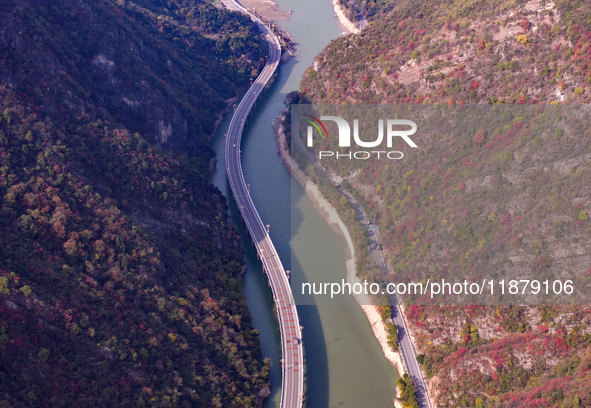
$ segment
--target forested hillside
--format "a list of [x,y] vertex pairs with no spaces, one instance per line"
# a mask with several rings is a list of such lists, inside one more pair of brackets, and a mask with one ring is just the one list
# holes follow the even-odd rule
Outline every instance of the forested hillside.
[[391,12],[376,19],[359,35],[350,35],[333,41],[317,58],[315,69],[310,69],[302,82],[302,89],[314,102],[401,103],[439,102],[452,103],[511,103],[562,102],[587,103],[589,96],[585,91],[590,77],[591,9],[586,1],[561,1],[556,5],[536,0],[530,1],[520,0],[487,2],[477,1],[460,1],[432,2],[426,1],[402,2]]
[[349,20],[356,22],[360,14],[364,16],[368,20],[373,20],[391,11],[394,8],[395,0],[339,0],[339,4],[343,7],[345,13]]
[[[432,128],[421,128],[413,138],[420,148],[406,150],[403,161],[366,160],[354,166],[351,160],[322,160],[331,174],[362,203],[381,230],[382,242],[393,280],[423,281],[449,276],[494,278],[510,270],[517,277],[580,276],[586,293],[591,272],[590,233],[591,183],[588,111],[573,104],[589,103],[591,12],[587,1],[443,1],[400,1],[388,12],[388,4],[377,5],[380,10],[362,33],[333,40],[307,72],[301,82],[301,96],[314,104],[393,104],[430,105],[443,103],[460,114],[467,104],[516,104],[498,111],[505,124],[474,114],[473,127],[453,128],[443,121]],[[585,407],[591,405],[589,366],[591,351],[590,309],[586,298],[582,306],[409,306],[405,308],[435,402],[438,407]],[[564,110],[540,105],[530,117],[518,105],[558,104],[570,102],[572,115],[563,116]],[[328,195],[343,214],[352,211],[348,203],[329,190]],[[365,258],[360,272],[370,277],[378,268]],[[323,150],[329,141],[319,139],[313,149]],[[358,239],[358,255],[364,258],[363,239]],[[371,122],[372,117],[366,115],[359,122]]]
[[258,35],[258,28],[238,13],[221,10],[204,1],[168,1],[164,7],[161,2],[145,0],[135,1],[64,2],[18,1],[4,0],[0,5],[2,24],[0,76],[4,82],[13,85],[16,92],[23,93],[42,112],[58,115],[69,110],[79,115],[94,115],[100,119],[120,122],[132,132],[140,132],[147,141],[161,145],[207,153],[208,140],[220,110],[226,106],[225,100],[236,96],[237,90],[257,74],[267,54],[266,42]]
[[228,220],[225,200],[209,181],[212,154],[210,140],[218,115],[264,63],[267,47],[250,20],[200,1],[4,1],[0,1],[0,267],[0,407],[145,406],[172,407],[183,406],[242,407],[258,405],[267,388],[269,363],[262,360],[259,342],[241,292],[243,261],[236,231]]

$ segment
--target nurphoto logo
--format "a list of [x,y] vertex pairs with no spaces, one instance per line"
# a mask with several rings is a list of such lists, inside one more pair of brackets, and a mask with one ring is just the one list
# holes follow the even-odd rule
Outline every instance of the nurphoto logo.
[[[397,119],[387,119],[385,127],[383,118],[378,120],[377,129],[377,137],[372,141],[365,141],[361,139],[359,129],[359,119],[353,119],[353,141],[358,147],[366,149],[376,148],[382,145],[384,141],[384,133],[386,140],[386,148],[391,149],[393,145],[393,139],[398,136],[412,148],[418,147],[410,137],[417,132],[417,124],[411,120]],[[321,136],[324,135],[330,140],[327,129],[323,121],[333,121],[338,126],[338,145],[340,148],[351,147],[351,127],[348,121],[338,116],[321,116],[320,119],[311,115],[305,114],[306,120],[310,125],[307,128],[307,147],[313,147],[314,128]],[[403,158],[404,154],[400,151],[388,150],[364,150],[350,151],[345,153],[337,151],[327,150],[318,151],[318,159],[332,157],[338,159],[343,158],[363,160],[373,157],[380,159],[384,157],[391,159],[398,160]]]

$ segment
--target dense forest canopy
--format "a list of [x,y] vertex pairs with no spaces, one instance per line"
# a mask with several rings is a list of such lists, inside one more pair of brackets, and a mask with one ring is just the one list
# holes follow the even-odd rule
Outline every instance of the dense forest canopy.
[[268,49],[256,26],[241,14],[225,11],[208,1],[19,1],[1,0],[0,11],[0,407],[68,407],[77,406],[166,407],[195,406],[238,407],[257,406],[267,387],[269,364],[262,359],[259,341],[241,292],[243,263],[237,232],[228,219],[226,201],[209,181],[212,153],[210,138],[219,115],[264,63]]

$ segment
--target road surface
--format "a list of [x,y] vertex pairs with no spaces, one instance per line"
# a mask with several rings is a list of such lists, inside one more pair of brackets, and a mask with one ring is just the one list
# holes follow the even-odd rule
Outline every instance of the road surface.
[[264,225],[251,198],[242,172],[240,154],[240,144],[244,123],[255,101],[276,70],[281,56],[280,44],[273,32],[258,19],[233,0],[222,0],[227,8],[247,14],[258,24],[269,45],[269,59],[262,71],[253,83],[237,107],[229,125],[225,147],[225,159],[230,186],[243,219],[254,242],[265,272],[268,277],[277,310],[281,337],[282,357],[282,377],[281,408],[301,408],[303,398],[303,355],[301,326],[286,272]]
[[[432,408],[431,402],[428,395],[425,380],[422,372],[416,359],[417,354],[410,336],[409,332],[400,303],[396,294],[388,296],[392,311],[392,322],[398,326],[398,340],[405,367],[409,376],[413,378],[417,392],[417,397],[420,407],[425,408]],[[387,277],[389,273],[379,241],[378,230],[371,223],[364,209],[350,193],[345,190],[331,178],[328,172],[319,164],[308,150],[304,148],[299,137],[297,129],[292,134],[292,139],[295,138],[299,148],[307,157],[337,189],[349,202],[356,212],[356,217],[365,227],[367,231],[367,235],[370,240],[370,250]]]

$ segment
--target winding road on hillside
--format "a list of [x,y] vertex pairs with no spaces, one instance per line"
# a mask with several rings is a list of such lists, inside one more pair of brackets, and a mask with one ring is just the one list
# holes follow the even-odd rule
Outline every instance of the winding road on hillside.
[[[421,408],[432,408],[431,402],[428,395],[425,379],[416,358],[417,354],[403,313],[402,307],[396,294],[388,296],[392,311],[392,321],[398,328],[398,338],[399,346],[407,373],[412,377],[415,383],[417,399]],[[366,229],[368,237],[370,241],[370,251],[384,273],[388,278],[389,273],[387,264],[384,258],[379,241],[378,228],[370,223],[366,212],[353,196],[340,185],[334,181],[330,175],[315,159],[312,155],[302,144],[301,140],[298,136],[298,129],[291,134],[295,136],[298,147],[306,156],[322,173],[349,202],[355,210],[357,220],[363,224]]]
[[282,358],[282,377],[281,408],[298,408],[302,406],[303,396],[303,358],[302,335],[299,318],[286,272],[266,229],[253,203],[242,172],[240,144],[245,121],[257,98],[276,70],[281,57],[281,49],[278,39],[265,24],[233,0],[222,0],[223,4],[229,9],[247,14],[258,25],[260,30],[266,38],[269,45],[269,58],[264,68],[246,93],[236,109],[230,123],[226,137],[225,152],[225,159],[228,177],[231,189],[244,221],[254,242],[265,273],[267,274],[276,305],[281,337]]

